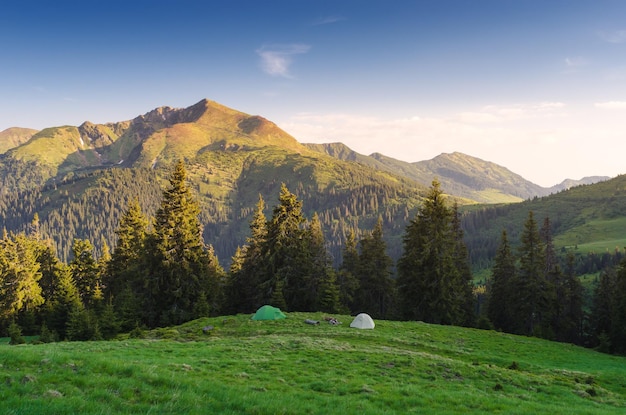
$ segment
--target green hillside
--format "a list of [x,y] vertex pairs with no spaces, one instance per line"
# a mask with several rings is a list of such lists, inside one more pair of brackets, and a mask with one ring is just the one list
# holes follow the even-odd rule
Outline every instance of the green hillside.
[[13,127],[0,132],[0,154],[4,153],[12,148],[16,147],[28,141],[38,131],[33,129]]
[[[622,414],[626,408],[626,360],[573,346],[494,332],[410,322],[377,321],[375,330],[350,329],[351,316],[337,316],[342,324],[335,326],[327,324],[320,313],[292,313],[283,321],[251,321],[247,315],[200,319],[178,327],[158,329],[144,334],[144,338],[104,342],[70,342],[17,346],[0,345],[0,412],[15,414],[59,414],[165,413],[346,414],[414,413],[431,414],[504,413],[527,414]],[[304,324],[305,319],[322,320],[319,326]],[[208,334],[203,334],[203,327],[212,326]]]
[[556,249],[562,252],[568,251],[581,255],[593,252],[597,254],[608,252],[622,251],[626,245],[626,175],[622,175],[610,180],[590,185],[578,186],[556,194],[515,204],[495,206],[484,206],[468,210],[464,218],[468,247],[473,257],[474,264],[482,264],[495,253],[502,230],[506,230],[512,243],[516,244],[529,211],[533,211],[535,217],[541,224],[546,216],[550,218]]

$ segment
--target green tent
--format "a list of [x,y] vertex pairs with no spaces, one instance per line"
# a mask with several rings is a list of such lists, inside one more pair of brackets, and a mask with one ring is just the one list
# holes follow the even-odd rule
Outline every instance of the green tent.
[[265,305],[260,307],[252,317],[252,320],[275,320],[282,319],[286,318],[285,314],[278,308],[269,305]]

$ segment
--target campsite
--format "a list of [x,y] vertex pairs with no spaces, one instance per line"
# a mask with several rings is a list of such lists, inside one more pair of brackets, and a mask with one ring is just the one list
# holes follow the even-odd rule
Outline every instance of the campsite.
[[[626,359],[574,346],[489,331],[411,322],[375,320],[375,329],[360,330],[349,326],[356,316],[333,315],[341,324],[328,324],[323,313],[284,313],[286,318],[275,320],[253,320],[251,314],[198,319],[181,325],[122,336],[113,341],[67,342],[13,346],[0,345],[0,412],[15,414],[51,414],[66,413],[99,414],[179,413],[192,414],[220,413],[283,414],[382,414],[423,413],[442,414],[465,413],[571,414],[574,407],[577,414],[622,414],[626,407]],[[306,319],[321,321],[319,325],[305,324]],[[214,328],[206,333],[201,329],[208,326]]]

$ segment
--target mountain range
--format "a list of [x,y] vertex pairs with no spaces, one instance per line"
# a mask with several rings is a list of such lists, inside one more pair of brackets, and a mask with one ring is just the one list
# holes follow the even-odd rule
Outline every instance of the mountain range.
[[88,238],[101,248],[104,242],[114,244],[116,223],[132,198],[138,198],[147,214],[152,214],[158,206],[161,189],[166,186],[171,167],[176,160],[183,159],[188,169],[190,183],[198,195],[202,210],[201,217],[207,242],[212,243],[221,257],[230,258],[236,247],[244,242],[251,213],[261,194],[270,208],[277,197],[281,182],[302,199],[306,215],[318,214],[325,229],[331,252],[337,258],[347,233],[354,229],[358,235],[372,228],[378,217],[382,217],[392,258],[399,255],[403,231],[433,179],[437,178],[445,192],[463,205],[513,203],[557,193],[574,186],[604,181],[608,177],[592,177],[577,181],[568,180],[551,188],[541,187],[499,165],[460,153],[442,154],[430,160],[408,163],[375,153],[368,156],[357,153],[341,143],[303,144],[262,116],[246,114],[206,99],[186,108],[160,107],[130,120],[103,124],[85,122],[79,126],[58,126],[39,130],[13,128],[0,132],[0,225],[8,230],[25,229],[35,213],[40,217],[42,232],[54,239],[61,257],[68,258],[73,238]]
[[413,180],[427,187],[436,177],[448,194],[479,203],[509,203],[554,193],[579,185],[595,183],[609,178],[604,176],[586,177],[580,180],[565,179],[562,183],[548,188],[537,185],[500,165],[461,153],[444,153],[430,160],[408,163],[377,153],[366,156],[356,152],[341,143],[315,144],[302,144],[271,122],[259,116],[250,116],[208,100],[203,100],[192,106],[182,109],[160,107],[129,121],[94,125],[88,121],[77,127],[68,126],[47,128],[41,131],[15,127],[0,132],[0,153],[24,161],[34,161],[49,172],[45,179],[81,169],[117,165],[128,167],[153,166],[159,163],[171,163],[176,157],[187,157],[211,150],[249,150],[266,146],[277,146],[302,154],[310,150],[328,155],[339,160],[355,162]]

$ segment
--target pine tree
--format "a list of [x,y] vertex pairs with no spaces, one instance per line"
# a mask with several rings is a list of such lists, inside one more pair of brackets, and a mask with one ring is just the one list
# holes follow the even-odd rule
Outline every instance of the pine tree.
[[319,291],[319,298],[318,302],[319,306],[319,310],[329,313],[337,313],[342,311],[342,308],[340,300],[340,294],[334,270],[329,269],[320,282]]
[[548,303],[548,307],[545,318],[550,320],[546,322],[543,337],[559,340],[566,324],[568,324],[565,316],[567,304],[569,300],[566,288],[566,278],[558,259],[554,245],[552,235],[552,226],[549,217],[546,217],[540,230],[540,237],[544,247],[544,251],[546,290],[544,294]]
[[360,248],[357,275],[359,286],[356,297],[355,312],[367,312],[375,318],[387,318],[391,316],[394,310],[395,302],[395,285],[392,276],[392,268],[393,262],[386,252],[386,244],[383,238],[382,219],[380,216],[371,234],[360,240]]
[[452,228],[453,212],[447,206],[439,182],[434,180],[427,196],[414,219],[407,226],[404,238],[404,252],[398,263],[398,291],[400,295],[400,309],[402,317],[409,320],[417,320],[440,324],[462,324],[465,319],[464,313],[465,299],[464,290],[459,283],[463,278],[455,260],[457,253],[457,236]]
[[114,338],[120,331],[121,323],[115,310],[113,304],[110,299],[104,306],[102,311],[98,317],[98,324],[99,330],[103,339],[108,340]]
[[5,233],[3,238],[0,242],[0,319],[14,319],[20,312],[32,310],[43,304],[44,300],[39,282],[41,278],[40,266],[37,260],[36,244],[23,233],[11,236]]
[[260,276],[267,267],[263,253],[264,246],[267,238],[267,220],[264,213],[265,203],[260,194],[252,220],[249,225],[251,234],[247,239],[245,246],[237,251],[231,262],[230,275],[227,291],[227,299],[228,309],[232,313],[250,313],[257,309],[265,299],[261,300],[262,295],[259,291]]
[[355,300],[355,296],[359,287],[359,282],[357,277],[359,266],[359,255],[354,231],[350,231],[346,239],[342,254],[342,262],[337,275],[337,281],[339,288],[339,299],[342,307],[342,311],[349,313],[354,310]]
[[452,214],[451,229],[454,239],[454,247],[453,258],[455,267],[458,272],[458,279],[455,283],[453,289],[460,307],[460,318],[457,322],[462,326],[472,327],[476,324],[476,319],[473,277],[471,270],[468,250],[464,240],[464,233],[462,228],[460,215],[457,202],[455,202],[452,209]]
[[601,273],[597,284],[594,291],[591,316],[591,331],[595,340],[595,345],[599,351],[606,352],[610,352],[612,348],[611,336],[613,332],[613,327],[615,311],[614,295],[617,287],[617,278],[615,270],[606,270]]
[[215,293],[209,293],[206,284],[210,272],[209,261],[202,235],[202,228],[198,218],[200,210],[198,204],[186,182],[187,174],[183,162],[179,161],[175,166],[169,180],[170,185],[163,193],[163,199],[155,217],[153,233],[148,242],[148,277],[149,297],[144,307],[148,325],[164,325],[179,324],[192,318],[194,306],[202,293],[208,298]]
[[574,255],[570,253],[567,257],[566,270],[560,283],[556,288],[557,292],[557,298],[559,298],[560,308],[559,308],[562,318],[558,320],[555,328],[556,334],[556,339],[560,341],[578,344],[582,343],[584,311],[583,310],[583,302],[584,292],[583,287],[579,279],[575,274]]
[[513,316],[516,325],[515,333],[520,334],[548,337],[549,333],[550,315],[550,300],[551,288],[545,273],[545,249],[540,237],[536,222],[532,211],[530,211],[521,236],[520,257],[520,266],[513,285],[516,295],[512,304]]
[[207,272],[201,275],[200,285],[205,288],[200,291],[199,297],[196,299],[196,303],[194,317],[205,317],[211,314],[217,314],[222,311],[226,300],[226,285],[228,284],[227,275],[221,266],[218,258],[212,245],[208,244],[205,248],[206,252],[207,268]]
[[120,330],[131,331],[141,319],[140,312],[144,298],[150,294],[145,286],[147,264],[146,263],[148,255],[146,248],[148,220],[144,215],[138,200],[134,199],[129,204],[128,208],[122,216],[116,231],[117,241],[103,276],[103,283],[105,287],[105,298],[113,301],[114,308],[120,318]]
[[139,286],[143,285],[142,279],[144,266],[143,261],[146,254],[145,247],[148,222],[147,218],[143,214],[138,200],[134,199],[129,205],[128,208],[121,218],[116,232],[117,236],[117,242],[107,266],[105,283],[106,287],[106,296],[111,297],[115,299],[126,287],[135,288],[135,292],[139,291]]
[[495,257],[492,271],[492,275],[488,287],[488,293],[487,314],[489,319],[495,328],[506,332],[510,332],[514,329],[511,305],[516,294],[512,285],[515,280],[516,269],[515,264],[515,260],[508,239],[506,230],[503,230],[501,236],[501,242]]
[[66,339],[66,328],[71,312],[76,309],[83,307],[78,290],[75,285],[69,266],[61,265],[57,270],[55,277],[55,284],[56,288],[51,298],[46,302],[45,307],[46,323],[49,329],[58,335],[60,339]]
[[612,296],[613,310],[612,322],[611,326],[612,328],[610,336],[613,347],[612,350],[615,353],[622,354],[626,354],[626,258],[621,261],[616,274],[615,285],[615,290]]
[[324,235],[318,214],[314,213],[305,234],[306,245],[308,252],[308,257],[309,263],[304,265],[309,269],[309,274],[305,284],[305,289],[303,295],[307,295],[307,301],[303,309],[313,310],[320,310],[335,313],[339,307],[339,290],[336,281],[335,273],[332,267],[332,261],[328,252]]
[[69,265],[74,283],[79,293],[82,302],[85,307],[90,308],[94,306],[103,299],[102,292],[101,274],[97,262],[93,256],[94,247],[89,240],[75,239],[72,248],[73,258]]
[[267,238],[261,250],[261,254],[267,262],[262,272],[260,284],[263,291],[262,299],[269,300],[271,305],[292,310],[301,310],[301,300],[299,296],[307,278],[307,270],[303,269],[303,261],[306,251],[304,236],[305,232],[302,226],[305,221],[302,211],[302,202],[292,193],[287,188],[283,182],[279,197],[279,204],[274,207],[272,216],[267,225]]

